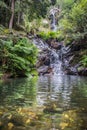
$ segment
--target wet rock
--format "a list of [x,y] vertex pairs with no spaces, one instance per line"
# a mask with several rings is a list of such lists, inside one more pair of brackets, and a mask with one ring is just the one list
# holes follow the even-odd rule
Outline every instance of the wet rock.
[[23,116],[22,116],[18,114],[14,114],[10,120],[10,122],[14,124],[16,126],[24,126],[24,123]]
[[83,68],[83,67],[79,69],[78,70],[78,74],[82,76],[87,76],[87,68]]
[[51,39],[47,40],[48,45],[52,48],[58,50],[60,50],[62,48],[63,44],[62,42],[58,42],[57,39],[53,39],[49,38]]
[[62,47],[61,43],[59,43],[55,41],[53,42],[51,42],[51,47],[55,49],[60,50]]
[[73,67],[68,67],[67,69],[66,67],[65,74],[70,75],[77,75],[78,73],[77,74],[77,69]]
[[63,110],[60,108],[58,108],[56,104],[51,102],[51,104],[47,104],[45,108],[43,110],[44,113],[62,113]]
[[66,46],[68,47],[62,48],[62,53],[63,67],[65,74],[75,75],[79,74],[77,75],[82,75],[87,76],[87,68],[85,67],[81,67],[82,65],[81,64],[81,60],[84,54],[85,56],[87,53],[86,52],[87,44],[86,46],[83,42],[83,46],[82,43],[78,43],[74,42],[72,43],[71,44],[71,45]]
[[73,64],[74,58],[74,56],[69,56],[68,58],[64,58],[63,61],[63,69],[65,74],[72,75],[78,75],[78,69],[76,68],[78,68],[80,64],[79,63],[77,64]]
[[7,125],[10,121],[11,113],[7,112],[3,113],[3,114],[1,118],[1,122],[4,122],[2,123]]
[[49,57],[45,57],[44,61],[44,65],[45,65],[49,66],[50,64],[50,58]]
[[36,67],[41,67],[39,66],[45,65],[49,66],[50,64],[50,56],[49,58],[47,54],[45,54],[40,56],[39,55],[38,61],[36,65]]
[[[61,53],[60,51],[63,44],[64,43],[60,43],[56,40],[58,39],[54,39],[50,38],[51,39],[47,40],[47,43],[42,40],[40,38],[34,39],[34,41],[33,41],[36,46],[37,46],[40,51],[39,50],[38,61],[36,65],[37,70],[40,76],[41,75],[48,74],[52,73],[51,74],[55,73],[59,73],[60,69],[58,68],[61,68],[61,64],[58,64],[60,65],[58,66],[57,67],[58,63],[59,60],[59,63],[61,62]],[[55,67],[56,66],[56,69]]]
[[42,66],[37,69],[39,74],[43,74],[43,73],[47,72],[48,68],[48,66]]
[[39,75],[49,74],[53,72],[51,67],[47,66],[44,65],[44,66],[39,67],[38,71]]

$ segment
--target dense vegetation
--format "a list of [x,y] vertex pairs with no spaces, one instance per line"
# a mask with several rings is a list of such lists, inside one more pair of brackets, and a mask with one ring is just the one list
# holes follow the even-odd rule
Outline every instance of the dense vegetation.
[[[78,47],[77,53],[79,53],[77,57],[78,57],[78,60],[76,62],[82,63],[82,66],[87,67],[87,50],[86,52],[87,46],[87,13],[86,15],[87,9],[87,0],[77,0],[74,4],[73,2],[75,1],[71,0],[70,0],[72,4],[68,6],[68,2],[66,7],[64,10],[65,15],[64,15],[62,19],[60,19],[59,24],[60,29],[61,27],[61,32],[64,37],[64,40],[66,44],[70,44],[74,41],[75,44],[78,44],[75,46],[79,46]],[[72,8],[67,11],[67,5],[68,7],[68,8]]]
[[[45,17],[47,11],[47,7],[48,7],[50,3],[44,0],[43,2],[38,0],[38,3],[36,0],[30,1],[32,0],[22,0],[24,1],[18,0],[10,0],[12,1],[6,0],[4,0],[0,1],[0,40],[0,72],[1,77],[3,72],[5,75],[5,77],[10,77],[23,76],[27,76],[34,69],[37,57],[37,49],[26,37],[25,39],[26,33],[27,32],[29,32],[33,25],[31,27],[31,22],[37,20],[35,23],[42,17]],[[14,29],[17,30],[17,31],[12,30]],[[16,32],[19,31],[19,30],[22,32]],[[22,33],[23,32],[25,33]],[[22,38],[23,37],[25,38]]]
[[[73,43],[73,42],[78,46],[80,46],[77,53],[80,53],[76,56],[80,58],[73,60],[72,63],[73,65],[76,61],[78,64],[78,62],[82,64],[82,66],[87,67],[87,50],[86,52],[87,46],[87,0],[54,0],[48,0],[50,1],[45,0],[41,1],[42,0],[35,1],[37,0],[10,0],[12,1],[7,0],[3,0],[1,1],[0,2],[0,50],[1,54],[0,57],[1,58],[0,62],[1,70],[4,70],[4,72],[12,72],[14,76],[15,75],[19,75],[21,71],[24,76],[26,72],[30,72],[26,68],[26,66],[34,66],[33,65],[36,58],[36,53],[32,51],[34,51],[33,46],[34,45],[29,44],[29,46],[27,40],[25,40],[25,38],[20,40],[20,37],[19,40],[14,44],[14,38],[12,38],[10,34],[15,35],[13,34],[17,33],[17,35],[21,35],[22,32],[22,36],[26,35],[26,33],[32,33],[32,34],[36,33],[45,40],[47,40],[51,38],[56,38],[60,43],[60,41],[64,41],[65,45],[68,45]],[[49,9],[56,7],[60,10],[57,16],[58,31],[54,32],[50,31],[49,23]],[[48,24],[44,24],[42,23],[45,18],[48,22]],[[28,56],[29,56],[30,54],[31,59],[33,60],[30,65],[30,60]],[[9,59],[11,60],[9,62],[8,58]],[[5,38],[5,36],[7,37],[9,38]],[[35,58],[33,59],[32,59],[34,56]],[[39,31],[42,30],[41,32]],[[29,53],[28,51],[29,48]],[[17,57],[14,56],[16,55]]]
[[12,38],[14,39],[10,39],[6,40],[7,41],[1,39],[0,42],[0,63],[1,69],[3,73],[7,73],[9,77],[10,76],[26,76],[30,73],[28,72],[31,72],[33,67],[34,67],[36,61],[37,55],[37,50],[35,46],[29,42],[29,40],[25,38],[18,39]]
[[47,7],[49,7],[50,3],[49,1],[43,0],[44,1],[37,0],[39,1],[34,0],[30,1],[32,0],[10,0],[12,1],[7,0],[4,0],[0,1],[0,10],[1,14],[0,14],[1,19],[0,23],[7,27],[9,27],[11,30],[13,26],[14,28],[18,29],[16,27],[20,26],[21,25],[25,27],[27,26],[27,27],[31,24],[28,22],[32,22],[33,19],[38,19],[38,18],[40,19],[41,17],[45,17],[47,11]]

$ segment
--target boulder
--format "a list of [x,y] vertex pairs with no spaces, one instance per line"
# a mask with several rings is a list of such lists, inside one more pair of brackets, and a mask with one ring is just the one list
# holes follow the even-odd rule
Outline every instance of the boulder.
[[55,49],[60,50],[62,47],[61,43],[55,42],[53,43],[51,43],[51,47]]
[[67,69],[66,67],[65,74],[70,75],[77,75],[78,74],[76,68],[72,67],[68,67]]
[[42,65],[44,66],[39,67],[37,70],[39,75],[41,75],[53,73],[52,68],[48,66]]
[[82,68],[78,70],[78,74],[82,76],[87,76],[87,68]]

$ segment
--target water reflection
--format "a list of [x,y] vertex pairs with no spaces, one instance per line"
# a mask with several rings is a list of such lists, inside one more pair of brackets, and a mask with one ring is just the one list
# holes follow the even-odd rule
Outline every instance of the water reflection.
[[1,95],[0,102],[0,106],[4,105],[3,106],[5,107],[10,105],[13,106],[17,105],[18,106],[24,106],[29,105],[34,102],[35,102],[36,98],[36,88],[37,90],[36,86],[35,82],[36,84],[36,78],[32,78],[30,79],[12,79],[5,81],[7,82],[2,82],[0,85],[0,97]]
[[[39,93],[41,94],[37,96],[41,96],[41,97],[43,100],[48,99],[51,101],[56,101],[61,105],[63,105],[60,107],[66,107],[67,109],[68,105],[70,108],[71,104],[73,108],[74,107],[76,106],[73,106],[73,102],[75,104],[77,99],[83,99],[85,100],[87,96],[87,94],[85,90],[86,90],[87,84],[87,78],[74,76],[61,76],[57,75],[59,76],[47,76],[43,77],[43,76],[39,78],[38,89]],[[46,101],[43,102],[46,103]],[[83,98],[82,96],[83,94]]]
[[0,130],[23,130],[73,130],[86,130],[87,128],[87,77],[70,76],[64,75],[55,75],[53,76],[49,75],[47,76],[42,76],[38,78],[34,77],[29,79],[20,79],[8,80],[10,81],[0,83]]

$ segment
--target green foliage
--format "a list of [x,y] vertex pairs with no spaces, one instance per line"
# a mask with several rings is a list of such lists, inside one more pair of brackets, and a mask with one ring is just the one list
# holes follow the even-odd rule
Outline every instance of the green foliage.
[[4,30],[3,26],[0,25],[0,34],[3,34]]
[[24,16],[23,21],[26,31],[28,32],[32,29],[33,29],[37,28],[37,30],[39,26],[40,28],[40,22],[41,18],[45,18],[47,13],[47,10],[50,4],[50,2],[45,0],[41,1],[40,0],[36,1],[37,0],[30,1],[32,0],[28,0],[23,3],[21,3],[21,9],[24,13]]
[[[86,20],[87,16],[86,14],[87,8],[87,0],[82,1],[84,0],[82,0],[80,3],[75,5],[72,9],[72,11],[70,15],[71,20],[70,20],[76,28],[75,32],[76,31],[82,32],[87,31],[87,18]],[[85,31],[85,29],[86,29],[86,30]]]
[[[46,0],[41,1],[41,0],[38,0],[38,1],[34,0],[33,1],[30,0],[29,2],[31,3],[28,6],[30,6],[30,10],[29,10],[29,17],[31,17],[31,20],[32,18],[36,18],[39,17],[40,18],[40,17],[45,17],[47,11],[47,7],[50,5],[50,2]],[[29,7],[28,7],[29,8]],[[32,17],[31,16],[32,16]]]
[[[45,0],[41,1],[43,0],[21,0],[23,1],[19,0],[15,0],[15,4],[14,19],[14,26],[15,28],[17,24],[20,24],[25,25],[23,24],[25,19],[24,15],[26,16],[29,22],[32,22],[33,19],[38,19],[38,18],[40,19],[41,17],[45,17],[47,12],[47,10],[50,5],[50,1]],[[2,0],[1,2],[0,0],[0,24],[2,24],[6,27],[8,27],[12,11],[11,10],[11,1]],[[29,28],[29,23],[28,26]]]
[[7,8],[7,6],[3,0],[1,1],[0,2],[0,7],[4,7]]
[[34,33],[37,29],[38,31],[39,26],[40,28],[41,23],[41,19],[37,18],[39,19],[33,19],[33,21],[31,22],[29,21],[28,16],[28,15],[23,16],[25,17],[24,20],[24,24],[26,32],[33,32]]
[[45,33],[47,32],[40,32],[38,35],[44,40],[54,39],[58,39],[59,41],[63,40],[63,36],[61,35],[61,31],[56,32],[50,31],[49,32]]
[[8,25],[10,17],[10,12],[9,5],[8,7],[9,1],[7,0],[8,1],[2,0],[0,2],[0,24],[4,25],[4,26],[8,27]]
[[0,72],[0,80],[2,78],[3,74],[4,73]]
[[68,39],[70,41],[74,40],[77,41],[81,41],[83,39],[87,38],[87,0],[80,0],[80,2],[75,3],[70,12],[69,13],[68,15],[67,12],[64,18],[60,20],[59,24],[61,31],[62,29],[62,34],[63,34],[66,40],[66,43]]
[[70,11],[70,10],[73,6],[75,2],[75,0],[63,0],[62,7],[65,11]]
[[84,55],[81,61],[82,65],[85,67],[87,67],[87,55]]
[[74,4],[77,0],[57,0],[56,5],[57,6],[61,9],[61,13],[63,16],[67,14],[66,13],[68,14],[71,10],[71,8],[72,8]]
[[37,54],[37,50],[35,46],[31,43],[29,41],[27,38],[24,38],[20,40],[21,39],[19,39],[16,44],[11,40],[3,41],[5,40],[0,40],[0,64],[1,62],[0,66],[1,65],[4,72],[4,73],[8,73],[9,72],[14,76],[27,76],[28,73],[31,72],[34,67],[34,66],[36,62]]
[[10,32],[8,28],[7,30],[4,26],[0,25],[0,35],[1,35],[9,34]]
[[57,0],[51,0],[51,4],[54,5],[56,4]]

